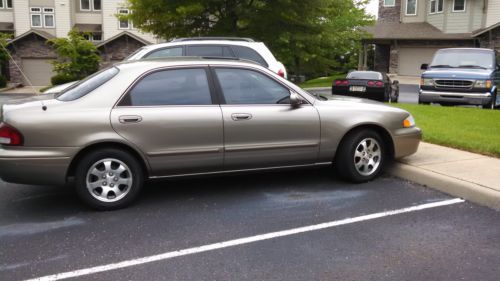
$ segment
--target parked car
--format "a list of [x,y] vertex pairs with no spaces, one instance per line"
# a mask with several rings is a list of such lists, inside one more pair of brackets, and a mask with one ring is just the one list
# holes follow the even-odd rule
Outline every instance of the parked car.
[[384,73],[372,71],[352,71],[347,75],[345,79],[338,79],[333,82],[332,89],[332,95],[340,95],[370,99],[385,102],[397,102],[399,97],[399,82],[396,80],[393,81]]
[[196,37],[192,38],[185,38],[175,39],[167,43],[163,43],[145,46],[138,50],[127,58],[125,60],[129,61],[147,58],[157,58],[183,56],[210,57],[226,57],[250,60],[260,64],[268,68],[282,77],[287,78],[287,72],[285,67],[282,63],[278,61],[264,43],[260,42],[256,42],[252,39],[248,38],[230,37]]
[[375,178],[389,159],[402,157],[416,152],[422,134],[409,112],[366,100],[356,99],[317,98],[266,68],[253,63],[227,59],[211,59],[177,58],[169,60],[152,60],[118,64],[81,81],[55,98],[2,106],[0,113],[0,177],[6,182],[47,185],[64,184],[73,178],[77,194],[88,204],[98,209],[114,209],[126,206],[136,199],[146,179],[264,170],[269,169],[332,165],[343,178],[356,182],[365,182]]
[[490,109],[494,109],[500,106],[500,95],[497,94],[497,86],[500,81],[499,63],[496,51],[490,49],[472,48],[450,48],[448,49],[442,49],[436,52],[430,65],[424,64],[420,67],[426,71],[422,73],[419,94],[419,103],[424,104],[437,103],[443,105],[478,105]]

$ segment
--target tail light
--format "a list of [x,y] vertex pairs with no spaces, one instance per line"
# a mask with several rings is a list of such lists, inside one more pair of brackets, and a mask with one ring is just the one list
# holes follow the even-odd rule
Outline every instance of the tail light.
[[285,71],[282,69],[280,69],[277,73],[278,75],[284,78],[285,78]]
[[347,80],[335,80],[335,85],[338,86],[345,86],[349,85],[349,81]]
[[23,144],[23,137],[21,133],[18,130],[11,126],[7,124],[2,122],[1,124],[0,122],[0,145],[15,146],[22,146]]
[[369,87],[383,87],[384,85],[385,84],[381,81],[368,81],[367,84]]

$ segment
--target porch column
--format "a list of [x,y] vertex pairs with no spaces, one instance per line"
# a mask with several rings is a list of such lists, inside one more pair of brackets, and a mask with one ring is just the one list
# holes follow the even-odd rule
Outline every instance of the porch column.
[[367,70],[368,68],[367,63],[368,59],[368,55],[367,44],[363,44],[363,70]]

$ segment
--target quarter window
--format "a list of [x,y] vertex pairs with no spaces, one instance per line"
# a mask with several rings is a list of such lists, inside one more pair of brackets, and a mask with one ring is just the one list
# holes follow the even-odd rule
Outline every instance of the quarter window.
[[211,105],[212,101],[208,82],[205,69],[179,69],[175,70],[166,70],[158,71],[148,75],[138,82],[128,94],[126,98],[122,101],[120,105],[140,106],[154,106],[177,105]]
[[240,58],[250,60],[258,63],[265,67],[269,67],[267,63],[257,52],[250,48],[242,46],[232,46],[233,50],[237,53],[237,57]]
[[406,15],[416,15],[417,13],[417,0],[407,0],[406,4]]
[[290,104],[290,93],[288,89],[269,77],[261,73],[252,70],[227,68],[217,68],[215,71],[225,99],[226,104]]
[[182,52],[182,47],[177,47],[175,48],[169,48],[157,50],[150,53],[145,56],[147,58],[156,58],[171,57],[175,57],[182,56],[183,50]]
[[234,57],[232,54],[231,50],[226,46],[188,46],[187,52],[187,56],[197,56],[216,57]]
[[391,7],[395,6],[395,0],[384,0],[384,6],[387,7]]
[[453,12],[462,12],[466,10],[466,0],[454,0],[453,5]]

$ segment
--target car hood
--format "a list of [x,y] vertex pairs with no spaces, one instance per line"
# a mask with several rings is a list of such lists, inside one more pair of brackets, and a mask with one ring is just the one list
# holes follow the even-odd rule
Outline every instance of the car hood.
[[448,78],[455,79],[489,79],[493,71],[492,70],[478,69],[471,69],[443,68],[438,69],[433,69],[426,71],[422,74],[422,78],[445,78],[450,79]]
[[342,96],[332,95],[330,96],[322,96],[328,100],[319,101],[324,105],[356,108],[372,109],[374,110],[391,111],[402,112],[406,112],[406,111],[374,100]]

